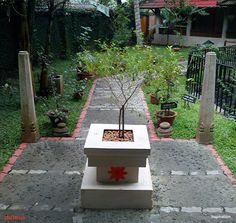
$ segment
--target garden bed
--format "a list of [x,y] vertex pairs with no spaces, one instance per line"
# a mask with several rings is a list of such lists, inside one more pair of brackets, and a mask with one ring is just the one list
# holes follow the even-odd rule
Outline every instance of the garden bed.
[[[15,88],[10,89],[9,87],[3,92],[1,87],[1,96],[0,117],[1,115],[0,124],[1,127],[0,132],[0,140],[1,144],[0,155],[0,170],[5,165],[10,157],[21,142],[20,136],[21,132],[20,125],[20,109],[19,92],[17,83],[14,83]],[[87,82],[87,86],[85,90],[84,95],[82,99],[78,101],[73,100],[73,83],[77,82],[76,76],[75,65],[74,67],[70,60],[58,60],[53,63],[54,68],[61,74],[63,74],[64,80],[64,89],[63,104],[69,111],[69,117],[67,126],[69,130],[69,134],[73,134],[76,125],[80,114],[86,101],[89,92],[92,85],[93,81],[91,80]],[[52,129],[49,118],[45,115],[47,110],[41,100],[36,101],[36,112],[39,126],[40,136],[52,136]],[[50,104],[54,103],[53,99],[49,97],[48,103]],[[38,73],[37,68],[34,72],[34,76]],[[12,84],[11,83],[10,87],[14,85]]]

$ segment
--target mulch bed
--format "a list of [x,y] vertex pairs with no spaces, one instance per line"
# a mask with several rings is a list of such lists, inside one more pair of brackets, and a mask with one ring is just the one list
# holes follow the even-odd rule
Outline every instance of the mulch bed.
[[127,142],[131,141],[130,142],[134,141],[133,138],[133,131],[131,130],[125,130],[124,133],[124,138],[120,138],[119,135],[119,130],[104,130],[103,139],[103,141],[118,141]]

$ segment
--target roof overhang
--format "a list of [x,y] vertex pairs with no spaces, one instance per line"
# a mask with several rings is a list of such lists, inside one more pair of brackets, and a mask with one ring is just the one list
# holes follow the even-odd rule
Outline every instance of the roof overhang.
[[[154,1],[147,2],[140,5],[140,8],[145,9],[155,9],[169,7],[167,8],[175,7],[179,6],[179,1],[181,0],[176,1],[176,3],[174,4],[169,4],[164,0],[152,0]],[[219,7],[218,2],[217,0],[185,0],[190,6],[205,7]]]

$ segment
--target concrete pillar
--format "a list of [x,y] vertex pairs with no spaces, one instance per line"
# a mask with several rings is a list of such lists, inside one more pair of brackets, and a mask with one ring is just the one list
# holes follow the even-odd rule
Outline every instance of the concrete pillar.
[[202,94],[200,103],[200,107],[199,120],[196,138],[197,142],[201,144],[211,144],[213,143],[214,119],[214,109],[215,87],[216,65],[216,54],[213,52],[209,52],[206,54],[205,67],[203,80],[202,87]]
[[226,37],[228,26],[228,20],[227,13],[225,10],[223,22],[222,33],[221,37],[224,41],[226,38]]
[[19,78],[20,86],[21,109],[21,124],[22,128],[21,132],[22,142],[26,142],[30,143],[35,142],[39,139],[39,134],[36,116],[35,109],[32,83],[32,79],[30,65],[29,55],[27,51],[20,51],[18,55]]
[[192,21],[190,17],[189,17],[187,21],[186,33],[186,37],[190,37],[191,33],[191,31]]

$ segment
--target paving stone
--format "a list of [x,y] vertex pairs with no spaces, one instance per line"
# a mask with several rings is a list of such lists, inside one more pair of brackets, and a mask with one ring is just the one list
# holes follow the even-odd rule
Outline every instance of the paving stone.
[[219,207],[220,208],[203,208],[202,212],[213,213],[222,213],[223,212],[223,208]]
[[[90,118],[87,118],[83,124],[83,125],[85,128],[89,128],[90,124],[93,123],[113,124],[118,124],[119,110],[115,111],[102,111],[88,110],[87,115]],[[126,124],[147,124],[147,120],[145,116],[143,112],[138,112],[126,111],[125,114]],[[140,114],[143,114],[143,115],[140,116]]]
[[82,174],[78,171],[65,171],[65,174],[70,175],[74,175],[75,174],[80,175]]
[[235,206],[236,202],[236,191],[229,182],[226,176],[222,175],[206,175],[202,176],[159,176],[155,178],[152,176],[154,180],[153,183],[154,188],[153,199],[157,202],[158,206],[189,207],[212,207]]
[[32,207],[32,211],[48,211],[53,209],[55,207],[53,205],[43,204],[39,204],[37,205],[36,205]]
[[44,174],[48,171],[44,170],[31,170],[27,173],[30,174]]
[[194,171],[189,173],[191,174],[189,175],[194,176],[199,175],[199,172],[198,171]]
[[151,147],[152,147],[150,159],[151,168],[153,175],[160,175],[160,171],[164,171],[167,172],[173,170],[183,171],[187,173],[192,172],[199,172],[204,174],[208,170],[212,170],[212,169],[221,171],[215,159],[211,154],[206,146],[200,145],[193,141],[183,141],[179,140],[169,141],[159,141],[151,142]]
[[10,205],[0,203],[0,210],[6,210],[9,206]]
[[187,175],[187,173],[183,171],[176,171],[172,170],[171,173],[171,175],[182,176]]
[[14,169],[9,173],[12,174],[26,174],[30,171],[28,170],[18,170]]
[[[213,170],[209,171],[206,171],[206,174],[209,175],[216,175],[220,174],[220,171],[218,170]],[[221,173],[222,173],[222,172],[221,171]]]
[[19,203],[25,205],[29,205],[34,206],[36,203],[41,204],[47,204],[51,206],[55,205],[60,204],[60,207],[69,207],[73,203],[77,203],[80,199],[80,191],[82,176],[78,175],[58,175],[42,174],[38,175],[30,174],[26,174],[22,175],[8,175],[5,180],[1,183],[0,192],[0,201],[4,204],[15,204]]
[[226,207],[224,208],[226,213],[231,213],[236,214],[236,207],[230,208],[231,207]]
[[170,213],[171,212],[179,212],[179,208],[173,207],[161,207],[160,210],[160,212]]
[[8,209],[9,210],[25,210],[25,211],[29,210],[32,206],[33,205],[21,204],[15,204],[11,205]]
[[84,141],[42,141],[35,144],[31,144],[24,150],[24,154],[17,160],[13,169],[46,170],[68,171],[77,170],[82,171],[84,168],[86,160],[86,156],[84,155],[83,150]]
[[201,213],[202,208],[200,207],[182,207],[181,210],[181,212],[192,213]]
[[232,217],[229,215],[212,215],[211,218],[214,219],[229,219]]

